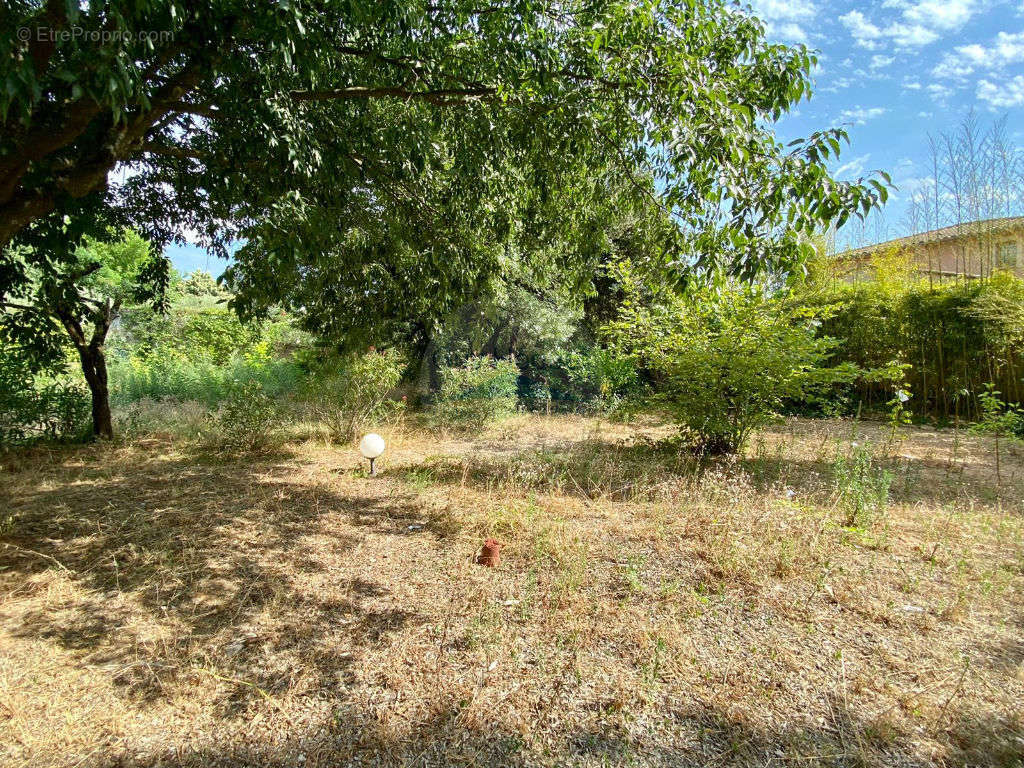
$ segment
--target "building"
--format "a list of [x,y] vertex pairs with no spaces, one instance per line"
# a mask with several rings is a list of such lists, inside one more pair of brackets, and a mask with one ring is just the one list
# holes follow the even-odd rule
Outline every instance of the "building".
[[837,258],[854,274],[866,271],[873,255],[898,250],[908,252],[922,273],[940,279],[955,279],[963,277],[974,279],[990,276],[994,270],[1008,270],[1024,278],[1024,216],[1017,216],[968,222],[854,249],[838,254]]

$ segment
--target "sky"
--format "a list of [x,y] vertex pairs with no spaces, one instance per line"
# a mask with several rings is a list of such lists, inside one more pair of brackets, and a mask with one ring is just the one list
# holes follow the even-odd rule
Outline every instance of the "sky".
[[[879,168],[890,173],[897,188],[882,215],[869,224],[866,237],[872,242],[908,234],[905,217],[908,195],[929,177],[926,160],[928,134],[951,133],[972,108],[985,125],[1005,115],[1010,135],[1018,146],[1024,145],[1024,0],[884,0],[862,3],[833,0],[755,0],[753,12],[765,21],[770,40],[804,44],[818,53],[814,95],[777,124],[780,138],[787,141],[830,126],[846,126],[851,142],[832,169],[842,179],[854,179]],[[837,238],[840,242],[857,237],[848,226]]]
[[[768,37],[776,42],[804,44],[818,53],[814,96],[800,104],[776,126],[780,139],[788,141],[828,127],[845,125],[852,140],[832,169],[839,178],[855,179],[877,169],[888,171],[897,187],[883,213],[875,218],[862,233],[847,227],[837,237],[840,244],[860,238],[876,241],[909,234],[905,225],[906,202],[915,187],[927,179],[926,146],[928,135],[953,131],[972,107],[985,123],[1006,115],[1010,134],[1018,145],[1024,144],[1024,0],[881,0],[864,4],[841,0],[755,0],[753,12],[766,22]],[[227,264],[195,246],[170,246],[167,251],[179,272],[201,268],[219,276]]]

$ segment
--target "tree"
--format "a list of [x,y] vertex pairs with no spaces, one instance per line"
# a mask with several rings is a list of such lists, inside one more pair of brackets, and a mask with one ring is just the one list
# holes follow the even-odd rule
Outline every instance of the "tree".
[[[88,218],[90,209],[105,208],[159,244],[190,230],[216,251],[244,239],[236,276],[239,311],[253,311],[303,292],[300,283],[313,283],[327,302],[334,287],[329,276],[373,271],[375,253],[403,254],[403,294],[452,306],[479,281],[501,269],[501,254],[511,238],[545,239],[554,232],[581,232],[595,181],[613,173],[631,182],[637,200],[653,195],[644,177],[656,180],[657,202],[675,217],[679,229],[665,267],[679,271],[725,263],[736,276],[790,263],[803,254],[802,233],[867,212],[886,197],[882,182],[837,183],[825,169],[847,136],[841,129],[826,130],[784,147],[776,141],[770,124],[809,93],[812,53],[766,42],[762,25],[723,0],[671,0],[478,4],[469,0],[377,2],[373,0],[298,0],[286,3],[147,1],[130,3],[21,0],[8,9],[0,31],[0,57],[6,65],[0,106],[0,247],[19,244],[32,228]],[[25,280],[8,248],[0,258],[0,297]],[[576,201],[559,212],[555,202]]]
[[196,269],[180,282],[179,288],[182,294],[197,297],[204,297],[227,298],[228,294],[217,282],[210,273],[200,269]]
[[166,267],[149,242],[131,230],[123,230],[117,239],[103,241],[89,237],[58,262],[60,268],[44,264],[30,252],[14,253],[30,280],[22,285],[17,298],[4,301],[0,322],[3,332],[17,344],[18,352],[28,360],[43,361],[57,357],[69,339],[76,352],[91,395],[93,436],[107,439],[113,436],[105,350],[106,337],[126,302],[150,301],[159,306],[166,286]]
[[[986,127],[972,110],[963,119],[955,131],[928,137],[928,164],[930,176],[911,196],[907,219],[908,228],[912,234],[925,230],[936,230],[949,226],[955,227],[969,245],[960,245],[956,265],[958,274],[989,278],[1000,268],[1008,265],[1001,262],[999,251],[1000,229],[996,218],[1020,215],[1024,209],[1024,196],[1021,192],[1024,175],[1024,151],[1014,143],[1009,133],[1005,116],[995,120]],[[928,251],[929,280],[943,265],[931,263],[932,253]]]

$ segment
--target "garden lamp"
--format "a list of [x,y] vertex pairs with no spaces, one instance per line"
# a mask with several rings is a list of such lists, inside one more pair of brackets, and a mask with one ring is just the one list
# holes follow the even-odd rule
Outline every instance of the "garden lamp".
[[370,475],[375,476],[375,472],[374,461],[384,452],[386,445],[384,439],[379,435],[375,433],[369,433],[362,438],[359,445],[359,449],[362,456],[368,459],[370,463]]

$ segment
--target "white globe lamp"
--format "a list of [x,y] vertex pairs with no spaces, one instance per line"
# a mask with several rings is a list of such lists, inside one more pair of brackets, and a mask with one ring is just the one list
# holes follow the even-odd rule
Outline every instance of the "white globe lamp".
[[370,464],[370,476],[376,476],[374,462],[385,450],[386,444],[383,438],[379,435],[375,433],[369,433],[362,438],[359,444],[359,450],[363,457],[369,460]]

